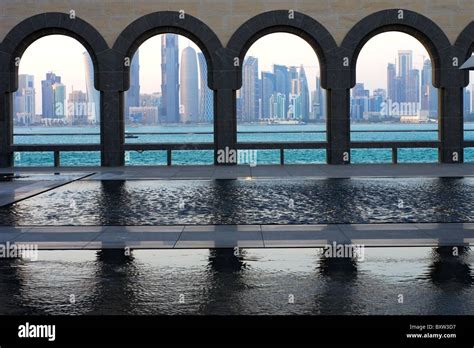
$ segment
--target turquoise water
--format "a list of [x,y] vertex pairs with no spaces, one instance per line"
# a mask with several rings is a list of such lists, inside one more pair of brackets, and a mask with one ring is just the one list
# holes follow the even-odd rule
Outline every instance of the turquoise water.
[[[291,142],[326,141],[325,124],[316,125],[238,125],[238,142]],[[351,141],[367,141],[438,140],[438,124],[353,124],[351,128]],[[15,134],[24,134],[14,137],[14,144],[96,144],[100,143],[99,127],[15,127]],[[213,143],[212,125],[183,125],[181,126],[151,126],[127,127],[125,132],[137,134],[138,138],[126,139],[126,143]],[[351,149],[351,163],[391,163],[391,149]],[[126,165],[166,165],[166,151],[131,151],[126,153]],[[285,164],[326,163],[326,150],[306,150],[285,150]],[[209,150],[200,151],[172,151],[173,165],[213,164],[213,152]],[[15,166],[54,166],[53,152],[24,152],[15,154]],[[100,152],[63,152],[61,156],[61,164],[65,166],[100,165]],[[436,149],[420,149],[399,149],[398,158],[399,163],[417,162],[437,162],[438,156]],[[280,158],[279,150],[259,150],[252,153],[258,164],[279,164]],[[474,148],[466,148],[465,153],[465,162],[474,162]],[[474,140],[474,131],[465,131],[465,140]],[[465,123],[465,129],[474,130],[474,123]],[[241,152],[240,163],[246,163],[245,155]],[[180,134],[145,134],[158,132],[163,133],[182,133]],[[39,136],[28,135],[36,133],[43,134]],[[404,132],[395,132],[400,129]]]

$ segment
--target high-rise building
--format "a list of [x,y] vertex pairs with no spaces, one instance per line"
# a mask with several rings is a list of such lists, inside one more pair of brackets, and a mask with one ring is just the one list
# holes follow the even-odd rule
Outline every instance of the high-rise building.
[[350,105],[351,111],[351,119],[355,121],[360,121],[364,119],[364,114],[369,112],[369,98],[370,92],[364,88],[364,83],[356,83],[352,91],[351,106]]
[[140,65],[139,50],[137,50],[132,59],[130,67],[130,87],[128,91],[124,95],[124,106],[125,104],[124,114],[125,120],[128,120],[130,113],[130,107],[140,107],[140,88],[139,77]]
[[437,89],[433,86],[432,79],[432,65],[430,59],[425,59],[423,67],[421,74],[421,94],[420,92],[421,112],[426,114],[430,117],[437,118],[438,100],[438,96]]
[[464,116],[470,115],[471,111],[471,92],[468,88],[464,88],[463,108],[463,112]]
[[398,73],[399,81],[398,90],[399,102],[405,102],[409,101],[408,94],[410,86],[409,87],[411,77],[410,72],[413,67],[413,62],[412,58],[413,52],[410,50],[399,50],[398,53]]
[[318,122],[325,119],[326,117],[326,93],[324,89],[322,89],[321,84],[321,79],[317,75],[316,80],[316,88],[314,92],[313,90],[312,103],[312,109],[313,119]]
[[56,112],[55,97],[53,87],[56,84],[61,84],[61,77],[54,74],[55,73],[50,72],[46,74],[46,79],[41,81],[42,89],[42,117],[50,119],[56,118]]
[[310,117],[310,112],[309,107],[310,101],[309,94],[309,90],[306,76],[305,71],[303,65],[300,66],[299,75],[299,87],[301,102],[301,118],[304,122],[308,122]]
[[271,99],[275,91],[275,75],[270,72],[261,72],[261,100],[262,118],[266,119],[268,118],[272,118],[271,109]]
[[474,113],[474,84],[472,84],[471,87],[471,113]]
[[353,97],[353,98],[362,97],[366,97],[368,98],[370,93],[369,90],[366,90],[363,83],[356,83],[352,91]]
[[285,98],[285,115],[287,111],[289,104],[290,81],[288,67],[281,65],[273,65],[273,72],[275,76],[275,93],[281,93]]
[[197,123],[199,120],[199,93],[198,70],[196,52],[192,47],[188,46],[182,51],[180,73],[180,84],[181,122],[186,123]]
[[52,118],[59,119],[65,119],[66,117],[66,87],[64,84],[60,83],[56,83],[52,86],[53,90],[54,108],[54,117]]
[[300,120],[302,116],[302,104],[301,95],[295,94],[290,94],[290,105],[288,110],[287,117],[289,119],[296,119]]
[[30,75],[25,75],[21,74],[18,78],[18,90],[14,94],[14,123],[21,125],[29,125],[35,123],[36,114],[35,103],[35,95],[34,80],[34,76]]
[[85,75],[86,88],[88,112],[88,121],[91,123],[100,123],[100,92],[95,89],[94,82],[94,68],[93,63],[90,56],[87,51],[83,53],[83,57],[86,77]]
[[413,51],[409,50],[399,50],[398,53],[398,66],[399,76],[403,78],[408,78],[410,72],[413,68]]
[[159,107],[161,103],[161,93],[157,92],[150,94],[141,94],[140,97],[140,106],[145,107]]
[[162,84],[161,88],[162,94],[162,100],[159,115],[163,123],[179,123],[179,64],[178,58],[179,51],[178,40],[178,36],[174,34],[162,34],[161,53]]
[[398,99],[398,83],[395,64],[389,63],[387,67],[387,91],[388,97],[392,102],[396,102]]
[[285,119],[286,115],[285,104],[285,97],[283,94],[275,92],[270,98],[270,111],[269,109],[271,119]]
[[242,91],[242,113],[239,118],[241,120],[245,122],[253,122],[258,119],[259,109],[259,101],[258,96],[259,90],[258,85],[259,81],[258,76],[258,59],[254,57],[250,56],[244,60],[243,68]]
[[75,125],[84,125],[88,124],[89,113],[88,106],[87,98],[87,94],[81,91],[73,91],[69,94],[68,103],[68,117],[70,124]]
[[147,125],[153,125],[158,123],[158,107],[154,106],[142,106],[138,107],[130,107],[130,121],[136,123]]
[[408,79],[406,85],[406,102],[414,103],[418,103],[420,100],[420,77],[419,70],[415,69],[411,69],[409,72]]
[[298,71],[296,66],[290,66],[288,69],[288,76],[290,81],[297,79],[298,79]]
[[382,110],[382,106],[384,102],[386,99],[386,91],[383,89],[375,89],[372,95],[369,99],[369,111],[372,113],[380,113]]
[[204,55],[202,52],[198,52],[197,55],[199,64],[200,72],[200,85],[199,108],[199,122],[205,123],[209,123],[213,122],[213,92],[208,86],[208,76],[207,63]]

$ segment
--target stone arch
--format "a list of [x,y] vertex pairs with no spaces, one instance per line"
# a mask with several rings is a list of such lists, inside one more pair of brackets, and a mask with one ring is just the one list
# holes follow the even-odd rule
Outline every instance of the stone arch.
[[364,18],[355,25],[346,35],[341,45],[341,51],[342,57],[349,57],[349,63],[348,69],[350,74],[350,87],[354,86],[356,82],[356,67],[358,56],[361,50],[368,41],[376,35],[389,31],[399,31],[411,35],[422,43],[426,48],[431,57],[433,68],[433,85],[438,88],[445,83],[445,77],[441,75],[441,70],[447,68],[448,57],[445,55],[450,55],[451,45],[447,37],[438,25],[428,18],[422,15],[412,11],[403,9],[390,9],[379,11]]
[[[227,45],[228,53],[231,59],[238,57],[241,63],[249,48],[259,39],[268,34],[279,32],[284,32],[297,35],[306,41],[314,50],[319,60],[321,71],[321,84],[323,88],[327,88],[328,83],[327,78],[327,71],[332,65],[333,59],[333,55],[337,54],[337,45],[334,39],[327,29],[314,19],[302,13],[283,10],[276,10],[263,13],[252,18],[240,26],[230,39]],[[235,89],[239,89],[242,84],[241,65],[233,71],[236,85]]]
[[21,58],[26,49],[35,41],[45,36],[52,35],[63,35],[71,37],[80,42],[86,49],[90,55],[94,66],[94,74],[95,86],[97,90],[101,89],[100,73],[103,67],[101,57],[105,56],[109,48],[106,42],[100,33],[92,25],[77,17],[71,18],[70,14],[50,12],[37,15],[24,20],[13,28],[5,37],[1,44],[0,68],[3,74],[9,75],[7,79],[2,79],[4,85],[2,86],[5,91],[12,92],[16,90],[18,85],[18,69],[17,58]]
[[218,56],[219,52],[222,48],[222,44],[217,36],[207,25],[196,18],[188,14],[172,11],[164,11],[148,14],[138,19],[126,27],[120,34],[114,44],[113,49],[117,54],[116,69],[118,71],[123,70],[124,90],[129,88],[129,77],[130,66],[124,66],[123,62],[126,57],[132,57],[135,52],[142,43],[148,39],[159,34],[172,33],[184,36],[192,40],[201,50],[205,56],[208,67],[208,87],[215,90],[214,76],[220,67]]
[[[454,46],[460,57],[460,65],[464,63],[464,61],[468,59],[474,52],[474,21],[467,25],[465,29],[461,32],[456,41]],[[463,74],[463,87],[466,87],[469,83],[469,71],[465,71]]]

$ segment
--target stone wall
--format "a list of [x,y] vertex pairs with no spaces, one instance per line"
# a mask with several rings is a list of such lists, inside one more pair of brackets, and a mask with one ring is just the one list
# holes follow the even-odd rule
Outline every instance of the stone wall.
[[72,9],[76,10],[76,15],[94,26],[102,35],[111,48],[119,33],[129,24],[143,15],[158,11],[176,11],[183,10],[207,24],[217,34],[224,47],[240,25],[257,14],[271,10],[292,9],[310,16],[322,24],[332,35],[339,45],[350,28],[367,15],[385,9],[408,9],[419,13],[429,18],[439,25],[453,44],[461,32],[474,18],[474,1],[470,0],[300,0],[289,1],[269,0],[176,0],[168,1],[136,0],[0,0],[0,41],[10,29],[21,21],[36,14],[48,12],[60,12],[67,13]]

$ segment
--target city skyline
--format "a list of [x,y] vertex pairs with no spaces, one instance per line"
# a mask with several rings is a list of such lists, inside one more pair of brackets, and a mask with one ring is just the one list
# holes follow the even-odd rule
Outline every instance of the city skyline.
[[[397,49],[398,57],[388,63],[386,69],[389,70],[391,65],[399,64],[397,65],[398,71],[401,72],[402,77],[406,77],[412,72],[417,75],[412,77],[417,80],[416,85],[418,87],[411,87],[412,90],[414,88],[419,95],[413,101],[421,104],[421,108],[427,108],[426,103],[428,102],[422,98],[429,93],[434,95],[433,91],[436,91],[431,83],[426,84],[427,74],[422,72],[426,70],[423,66],[420,67],[419,57],[426,59],[422,62],[424,66],[428,60],[426,50],[414,52],[408,49],[398,50]],[[193,86],[198,85],[198,89],[194,93],[194,109],[196,109],[195,105],[198,104],[198,110],[202,110],[207,107],[207,111],[201,111],[207,115],[199,115],[199,121],[210,121],[211,117],[209,107],[212,95],[208,90],[203,91],[200,87],[206,82],[207,66],[204,72],[205,61],[204,57],[200,51],[196,52],[194,47],[198,47],[189,40],[183,37],[177,36],[178,42],[184,42],[185,49],[181,47],[177,51],[179,56],[173,59],[178,62],[177,66],[183,68],[180,64],[183,56],[183,51],[190,47],[194,52],[193,59],[195,68],[193,71],[197,70],[197,73],[193,72],[192,75],[196,75]],[[146,81],[151,80],[146,72],[148,71],[150,62],[149,54],[143,55],[148,57],[144,58],[145,63],[142,65],[139,61],[141,58],[138,50],[132,61],[131,74],[131,87],[125,94],[126,105],[125,112],[127,116],[130,107],[136,107],[145,106],[140,103],[141,96],[160,93],[159,88],[153,88],[153,92],[149,87],[144,89],[143,85],[147,85]],[[74,74],[67,70],[67,74],[70,78],[72,75],[76,76],[78,71],[82,70],[83,76],[83,83],[75,84],[70,84],[69,81],[62,78],[61,86],[57,85],[65,101],[67,96],[76,91],[85,91],[87,100],[92,100],[95,106],[94,111],[97,115],[100,106],[98,101],[99,92],[95,90],[92,92],[90,87],[94,85],[91,77],[94,73],[91,71],[92,63],[89,56],[86,52],[82,51],[82,65],[80,69],[76,68]],[[302,69],[305,83],[303,83],[309,87],[303,89],[302,99],[303,111],[304,116],[300,118],[308,120],[309,116],[306,116],[310,113],[313,114],[313,108],[320,107],[322,111],[324,108],[324,97],[321,99],[320,85],[318,81],[319,77],[319,74],[314,75],[315,68],[318,72],[319,67],[309,66],[302,64],[297,65],[297,67],[301,72]],[[384,87],[380,80],[388,80],[390,74],[388,72],[378,77],[378,87],[374,89],[369,88],[373,83],[370,79],[367,82],[364,78],[365,76],[358,75],[356,88],[362,84],[369,92],[369,96],[378,93],[385,88],[385,92],[391,100],[395,100],[390,91],[390,85],[386,81]],[[282,102],[282,98],[276,95],[272,99],[272,103],[266,98],[260,101],[261,105],[258,105],[259,101],[254,105],[255,109],[263,108],[264,113],[268,113],[270,108],[275,109],[277,106],[277,101]],[[257,41],[249,50],[246,57],[249,57],[250,52],[258,52],[261,47],[266,45],[264,40],[274,39],[273,35],[292,35],[290,34],[272,34]],[[364,50],[372,50],[371,45],[377,44],[378,37],[382,35],[377,35],[368,42],[361,51],[358,62],[362,64],[366,59]],[[269,61],[267,57],[261,60],[258,56],[257,73],[259,81],[264,74],[269,72],[263,70],[267,67]],[[472,88],[470,85],[464,94],[466,98],[465,107],[465,112],[471,112],[474,106],[474,100],[471,99],[471,92]],[[140,51],[150,49],[151,45],[156,51],[156,42],[152,42],[162,37],[173,36],[169,34],[167,35],[158,35],[148,40],[140,47]],[[34,106],[36,109],[36,114],[38,114],[39,110],[43,110],[43,103],[45,99],[42,92],[41,95],[37,92],[32,94],[35,95],[35,101]],[[25,71],[24,62],[28,63],[28,55],[25,53],[20,65],[20,72]],[[407,55],[406,62],[400,59],[400,51],[411,52],[409,58]],[[38,91],[39,90],[37,86],[40,81],[45,81],[37,78],[36,74],[32,74],[35,86],[34,90]],[[290,97],[287,92],[284,92],[285,98],[285,110],[287,110],[290,102]],[[409,89],[409,85],[402,85],[398,86],[403,91],[407,91],[410,95]],[[173,93],[182,99],[183,91],[179,89],[180,82],[178,85],[178,92]],[[59,71],[64,71],[67,69],[47,70],[55,75],[62,76],[54,72]],[[182,114],[183,103],[178,104],[178,115]],[[167,122],[178,122],[183,121],[179,118],[174,117]],[[420,43],[408,35],[404,34],[398,34],[408,37],[422,47]],[[155,57],[154,63],[155,69],[157,65],[157,61],[161,61],[161,57]],[[280,58],[278,62],[272,62],[272,69],[274,65],[281,66]],[[257,87],[262,90],[258,92],[265,95],[266,91],[262,89],[264,85]],[[407,67],[409,64],[412,68],[411,71],[402,68],[402,66]],[[301,41],[312,51],[311,47],[301,39],[297,38]],[[160,63],[162,72],[160,75],[164,73],[163,64]],[[430,113],[433,108],[433,105],[428,106]],[[37,42],[35,42],[26,50],[28,51]],[[397,34],[399,33],[388,33],[383,35],[390,35]],[[188,120],[192,122],[196,122],[196,118]],[[22,103],[14,103],[15,107],[16,107]],[[309,71],[313,72],[312,76],[306,72]],[[48,111],[44,115],[48,115],[52,113]],[[359,63],[357,67],[358,72],[360,70]],[[83,46],[77,42],[75,43],[81,47]],[[71,41],[75,41],[74,39],[66,38]],[[317,63],[317,59],[311,60]],[[92,120],[96,120],[96,118],[92,116]],[[318,103],[314,102],[317,97]],[[159,87],[155,82],[154,86]],[[149,43],[149,47],[144,44]],[[420,83],[422,83],[421,90],[420,89]],[[42,86],[41,91],[45,90]],[[312,52],[314,58],[316,55]],[[353,88],[351,95],[353,94],[354,90]],[[404,101],[403,98],[398,101]],[[419,55],[420,52],[425,54]],[[129,96],[133,93],[133,97]],[[309,111],[305,111],[307,107]],[[138,71],[142,72],[139,75]],[[163,85],[160,89],[163,90]],[[77,77],[73,80],[76,81]],[[163,112],[163,109],[159,110]],[[53,36],[58,37],[58,35]],[[49,39],[53,37],[52,35]],[[266,86],[268,87],[268,82]]]

